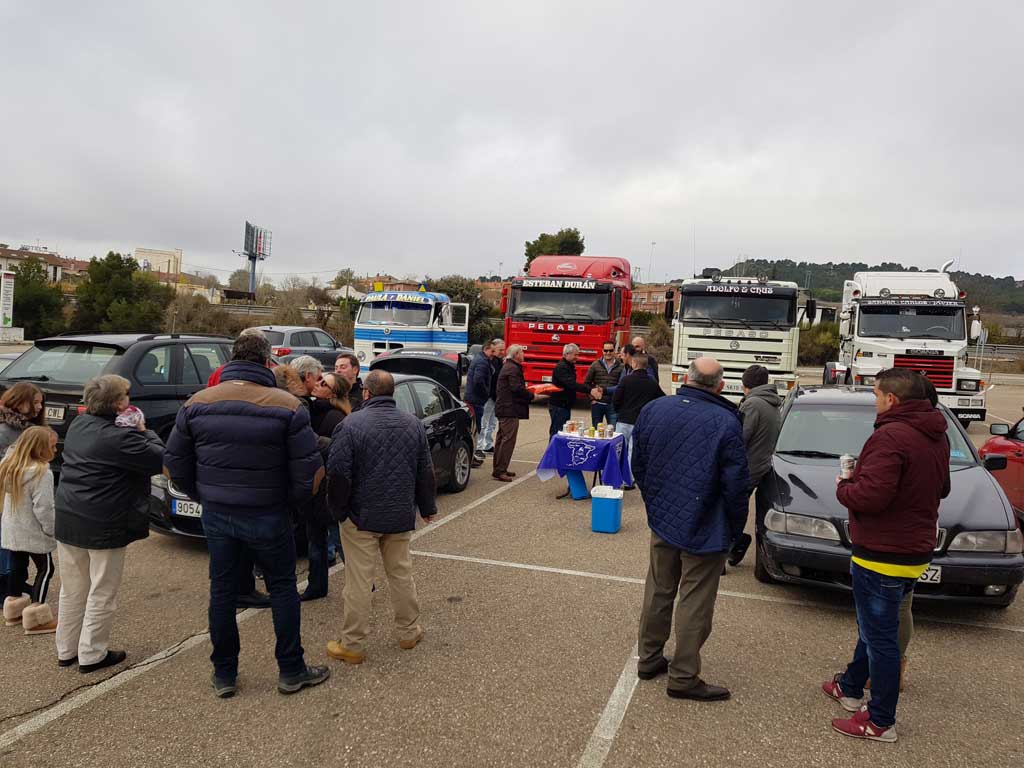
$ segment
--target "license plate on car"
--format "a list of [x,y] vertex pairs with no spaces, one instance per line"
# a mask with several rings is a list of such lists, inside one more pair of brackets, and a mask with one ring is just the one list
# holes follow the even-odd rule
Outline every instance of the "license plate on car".
[[65,414],[65,406],[46,406],[45,411],[45,419],[52,421],[63,421]]
[[551,383],[552,379],[552,376],[542,376],[541,381],[544,383]]
[[918,579],[919,582],[930,584],[937,584],[941,583],[942,566],[930,566]]
[[173,513],[178,516],[184,517],[197,518],[201,517],[202,513],[202,508],[201,504],[193,501],[183,500],[174,500],[173,505]]

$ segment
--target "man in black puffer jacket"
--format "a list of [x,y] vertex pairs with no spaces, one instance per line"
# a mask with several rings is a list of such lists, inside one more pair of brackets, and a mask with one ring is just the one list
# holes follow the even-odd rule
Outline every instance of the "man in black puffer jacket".
[[555,435],[571,417],[571,409],[575,402],[577,394],[589,394],[593,400],[600,400],[604,393],[599,387],[590,388],[576,381],[576,364],[580,350],[578,345],[570,343],[564,346],[562,359],[557,363],[552,373],[551,383],[562,390],[552,393],[549,398],[549,413],[551,421],[549,431],[549,438]]
[[234,695],[240,641],[235,616],[239,565],[246,550],[261,568],[270,593],[279,670],[278,690],[285,694],[325,681],[330,673],[326,667],[306,667],[300,636],[300,606],[295,577],[296,556],[290,509],[311,501],[323,476],[323,464],[307,411],[296,397],[279,388],[270,368],[271,345],[264,336],[248,335],[236,339],[231,362],[224,369],[219,384],[195,394],[179,412],[164,457],[167,472],[176,485],[203,505],[202,522],[209,550],[211,589],[209,616],[215,693],[222,698]]
[[399,410],[394,400],[395,380],[387,371],[374,370],[365,378],[363,407],[343,421],[335,433],[328,461],[329,503],[336,518],[342,520],[342,543],[346,558],[342,635],[339,640],[328,643],[328,655],[351,664],[361,664],[365,658],[364,644],[368,631],[376,553],[380,552],[390,588],[400,648],[411,651],[423,637],[410,554],[411,533],[415,528],[416,511],[429,523],[436,513],[434,472],[426,431],[419,418]]

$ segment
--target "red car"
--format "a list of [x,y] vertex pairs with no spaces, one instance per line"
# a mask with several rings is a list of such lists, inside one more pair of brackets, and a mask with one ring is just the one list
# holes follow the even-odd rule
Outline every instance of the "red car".
[[990,432],[993,436],[980,448],[979,452],[983,458],[988,455],[1003,455],[1008,459],[1005,471],[992,473],[1003,489],[1014,508],[1020,525],[1024,530],[1024,418],[1013,425],[1005,424],[990,424]]

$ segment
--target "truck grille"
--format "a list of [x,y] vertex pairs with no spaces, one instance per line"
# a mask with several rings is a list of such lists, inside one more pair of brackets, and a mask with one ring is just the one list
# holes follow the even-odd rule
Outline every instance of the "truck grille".
[[954,357],[924,357],[896,354],[894,358],[894,367],[912,369],[925,375],[938,388],[953,389]]

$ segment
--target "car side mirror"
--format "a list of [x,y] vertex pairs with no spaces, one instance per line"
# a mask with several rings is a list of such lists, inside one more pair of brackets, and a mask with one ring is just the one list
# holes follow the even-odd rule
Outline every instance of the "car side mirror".
[[991,454],[983,458],[983,464],[986,470],[990,471],[996,471],[1005,470],[1007,466],[1007,457],[1004,455],[999,455]]
[[1006,424],[991,424],[989,430],[992,435],[1000,436],[1004,436],[1009,434],[1010,429],[1010,425]]

